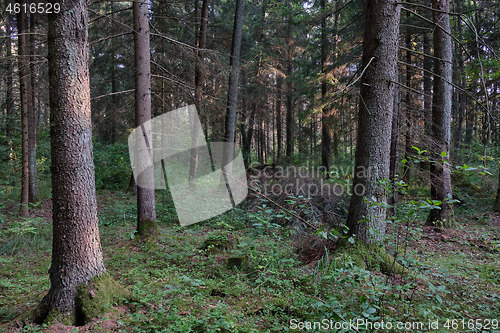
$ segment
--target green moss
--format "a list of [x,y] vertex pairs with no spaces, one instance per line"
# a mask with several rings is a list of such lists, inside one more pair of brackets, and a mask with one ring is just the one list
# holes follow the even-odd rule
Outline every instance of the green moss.
[[86,323],[90,321],[94,318],[98,317],[111,310],[115,304],[118,304],[127,298],[130,298],[130,292],[116,282],[109,274],[106,273],[101,276],[95,277],[86,284],[83,284],[78,287],[76,298],[76,312],[77,320]]
[[394,257],[386,251],[385,247],[378,245],[369,245],[356,241],[353,245],[345,241],[339,243],[337,250],[343,252],[343,253],[348,252],[354,260],[358,267],[365,267],[370,270],[376,270],[388,275],[401,274],[405,274],[409,272],[406,268],[396,261]]
[[136,236],[137,236],[142,239],[154,239],[158,238],[159,230],[157,222],[158,221],[147,219],[140,221],[137,226]]
[[216,252],[219,250],[230,250],[234,248],[238,244],[238,240],[235,236],[229,235],[225,232],[217,232],[213,233],[207,237],[199,249],[205,250],[209,252]]

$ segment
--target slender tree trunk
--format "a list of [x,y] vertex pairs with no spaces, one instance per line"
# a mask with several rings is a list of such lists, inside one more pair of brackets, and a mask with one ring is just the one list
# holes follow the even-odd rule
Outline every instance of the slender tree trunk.
[[[360,94],[362,101],[359,105],[359,117],[355,170],[353,188],[347,220],[347,224],[351,233],[356,235],[357,239],[364,243],[381,243],[385,237],[386,221],[386,209],[384,205],[387,200],[387,192],[379,182],[389,177],[391,133],[394,105],[394,91],[397,78],[398,35],[399,31],[400,7],[395,0],[365,1],[365,29],[363,43],[362,65],[366,71],[362,78]],[[370,204],[374,200],[379,204]]]
[[[424,128],[425,146],[422,148],[428,151],[430,150],[429,141],[432,136],[432,97],[431,93],[432,89],[432,78],[431,73],[433,69],[433,61],[430,56],[431,50],[431,42],[428,34],[424,32],[423,41],[423,50],[424,54],[423,65],[423,101],[424,123]],[[429,169],[429,165],[426,161],[425,165],[425,169],[428,170]]]
[[[405,149],[405,158],[407,162],[404,165],[404,169],[402,179],[406,184],[410,184],[411,168],[411,163],[410,159],[412,152],[412,138],[413,116],[411,98],[411,93],[408,88],[405,95],[406,115]],[[406,63],[411,64],[412,59],[410,49],[412,48],[410,28],[407,28],[405,39],[406,48],[410,50],[406,50]],[[405,83],[407,87],[411,88],[412,84],[412,69],[410,65],[406,65],[406,79]],[[407,17],[410,17],[409,12]]]
[[232,175],[231,165],[230,163],[233,159],[234,154],[235,132],[238,96],[240,69],[240,57],[243,28],[243,24],[245,0],[237,0],[236,3],[232,42],[230,63],[231,73],[229,77],[229,87],[227,107],[225,126],[225,141],[231,144],[226,144],[224,147],[222,167],[226,178],[226,185],[228,180]]
[[105,272],[99,236],[94,175],[88,60],[87,0],[62,0],[60,14],[49,14],[49,33],[48,37],[51,122],[52,185],[53,207],[53,239],[52,262],[49,271],[51,286],[49,291],[42,301],[38,320],[43,321],[50,311],[64,312],[74,318],[82,311],[76,305],[77,288]]
[[7,12],[7,24],[8,34],[6,51],[6,55],[9,60],[7,61],[6,66],[6,113],[6,135],[9,141],[10,146],[12,143],[11,141],[14,134],[15,114],[14,102],[13,91],[14,84],[13,83],[13,62],[9,59],[12,55],[12,29],[11,15]]
[[391,182],[392,188],[392,192],[389,198],[389,205],[391,205],[390,212],[392,216],[396,216],[396,207],[398,200],[398,192],[396,188],[396,183],[398,182],[399,156],[399,100],[400,98],[399,87],[395,87],[394,92],[394,109],[392,117],[391,132],[390,162],[389,173],[389,179]]
[[30,105],[29,101],[30,97],[30,87],[29,64],[27,53],[27,23],[26,14],[22,11],[17,14],[18,40],[18,62],[20,85],[20,97],[22,124],[22,178],[21,201],[21,216],[26,217],[28,216],[29,189],[29,121]]
[[[151,120],[151,79],[150,56],[150,34],[148,16],[148,0],[138,0],[133,2],[135,65],[135,114],[136,128]],[[137,178],[137,184],[146,184],[147,186],[137,186],[137,210],[138,214],[137,223],[137,234],[141,237],[153,237],[157,236],[158,229],[156,219],[154,181],[154,175],[152,167],[147,169]],[[152,141],[152,135],[148,135],[147,144],[151,145]]]
[[322,11],[321,28],[321,71],[322,79],[321,84],[322,126],[321,156],[322,160],[322,165],[328,171],[330,170],[332,153],[331,150],[332,143],[331,112],[326,105],[329,104],[326,99],[327,91],[327,84],[326,79],[327,71],[327,67],[329,60],[328,39],[326,29],[326,17],[325,13],[326,7],[326,0],[320,0],[320,6]]
[[[291,50],[288,51],[287,66],[287,70],[288,78],[287,82],[286,99],[286,156],[288,160],[291,160],[293,154],[294,148],[294,140],[293,136],[294,130],[293,107],[293,84],[291,79],[292,69],[292,59]],[[288,48],[291,48],[290,44]]]
[[282,133],[282,97],[283,79],[281,75],[277,73],[276,86],[276,125],[277,147],[277,155],[278,159],[281,157],[283,144],[282,143],[283,134]]
[[30,64],[29,68],[30,84],[28,118],[28,148],[29,178],[29,202],[34,203],[39,201],[38,194],[38,184],[36,152],[36,135],[37,131],[36,124],[37,104],[36,91],[36,83],[35,58],[32,57],[35,55],[35,38],[36,14],[31,13],[30,16],[30,24],[29,49],[30,57],[26,59]]
[[431,165],[431,199],[443,202],[440,209],[431,209],[427,222],[428,225],[450,226],[452,217],[452,205],[445,201],[452,198],[452,194],[450,168],[446,161],[450,161],[449,152],[450,152],[451,120],[452,87],[449,83],[452,79],[452,46],[450,34],[450,20],[449,16],[450,4],[450,0],[433,0],[433,19],[436,25],[434,32],[434,53],[435,57],[434,64],[434,81],[432,111],[432,148],[431,152],[433,161]]
[[[198,24],[198,16],[196,13],[196,26],[199,27],[199,31],[196,31],[196,45],[198,49],[196,52],[197,59],[195,65],[195,105],[202,122],[204,122],[203,101],[203,90],[205,78],[205,75],[203,67],[204,59],[204,54],[203,50],[206,46],[208,18],[208,0],[203,0],[200,22]],[[197,177],[199,164],[199,146],[198,148],[201,127],[193,126],[193,131],[192,135],[194,147],[191,150],[191,155],[189,179],[192,180]],[[197,13],[198,10],[198,0],[195,4]],[[195,186],[193,182],[190,182],[191,186]]]

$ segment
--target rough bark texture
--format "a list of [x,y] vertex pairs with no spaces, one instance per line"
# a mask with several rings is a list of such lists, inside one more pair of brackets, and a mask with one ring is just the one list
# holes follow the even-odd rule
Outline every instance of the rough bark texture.
[[53,220],[53,239],[52,262],[49,271],[51,286],[49,292],[43,299],[40,307],[41,311],[39,319],[43,320],[51,312],[68,313],[73,317],[79,317],[75,305],[75,297],[78,287],[105,272],[99,236],[94,175],[88,58],[87,5],[85,0],[61,0],[61,13],[49,15],[49,33],[48,37],[49,51],[49,77],[50,83],[51,133]]
[[[237,107],[240,70],[240,58],[244,12],[244,0],[237,0],[236,3],[232,42],[230,63],[231,73],[229,77],[229,87],[225,127],[225,141],[234,144],[235,140],[235,132]],[[223,169],[226,175],[230,178],[231,172],[230,168],[225,167],[233,160],[234,152],[232,145],[225,145],[223,155]]]
[[35,36],[36,14],[32,13],[30,15],[30,34],[28,39],[29,41],[29,53],[30,57],[26,60],[29,62],[29,92],[28,115],[28,153],[29,175],[29,202],[33,203],[38,202],[38,183],[36,154],[36,135],[37,131],[36,124],[36,88],[35,90],[36,82],[36,75],[35,64],[36,58],[32,58],[35,54]]
[[[388,178],[390,155],[391,128],[393,111],[395,82],[397,81],[397,58],[400,9],[395,0],[371,0],[366,2],[362,65],[366,70],[361,82],[361,100],[359,108],[358,139],[357,137],[355,172],[347,224],[351,233],[356,234],[357,239],[364,243],[379,243],[384,239],[386,226],[386,208],[381,204],[386,203],[387,194],[384,188],[378,183],[382,180]],[[372,205],[373,200],[380,204]]]
[[18,39],[18,63],[20,86],[20,96],[22,132],[22,177],[21,200],[21,216],[26,217],[28,216],[29,189],[29,124],[28,120],[29,114],[30,83],[29,70],[29,62],[27,56],[27,24],[26,15],[22,10],[17,16],[17,24],[19,36]]
[[[323,77],[321,84],[322,122],[322,127],[321,156],[322,166],[326,168],[326,170],[330,170],[332,153],[331,149],[332,143],[332,139],[331,116],[329,110],[326,106],[327,83],[326,80],[327,67],[329,59],[328,40],[326,30],[326,15],[323,15],[321,22],[321,73]],[[326,8],[325,0],[320,0],[320,6],[323,12]]]
[[[151,119],[151,78],[150,55],[150,33],[148,17],[148,0],[140,0],[133,3],[134,36],[135,58],[135,113],[136,127],[140,126]],[[137,234],[141,237],[157,236],[157,230],[155,202],[155,193],[153,188],[154,180],[153,168],[149,168],[138,176],[142,178],[136,183],[149,184],[148,188],[137,187]],[[141,158],[141,153],[146,154],[149,152],[138,152],[137,156],[140,161],[145,160]],[[152,136],[148,136],[147,142],[152,143]]]
[[[432,148],[431,152],[433,161],[431,164],[431,199],[442,201],[441,209],[431,209],[427,222],[430,225],[450,225],[452,214],[452,205],[444,201],[452,197],[450,166],[444,161],[450,161],[449,153],[450,149],[451,123],[452,91],[452,86],[446,82],[451,82],[452,78],[452,46],[450,32],[450,20],[449,16],[450,4],[449,0],[433,0],[433,7],[436,11],[433,12],[433,20],[437,26],[434,30],[434,51],[435,55],[434,66],[434,79],[432,113]],[[441,154],[445,155],[444,159]]]

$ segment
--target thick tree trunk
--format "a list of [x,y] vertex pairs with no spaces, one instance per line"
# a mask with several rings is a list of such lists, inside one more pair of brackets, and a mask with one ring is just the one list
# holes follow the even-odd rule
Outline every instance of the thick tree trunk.
[[231,144],[226,144],[224,147],[222,168],[223,168],[225,177],[231,177],[232,175],[230,163],[233,159],[234,154],[235,132],[237,109],[240,69],[240,57],[243,28],[243,23],[245,0],[237,0],[236,3],[233,32],[231,54],[230,62],[231,72],[229,79],[229,87],[227,107],[225,126],[225,141]]
[[[397,63],[400,8],[396,0],[379,0],[377,1],[366,1],[365,20],[365,29],[363,43],[362,65],[366,70],[362,78],[360,92],[362,101],[359,105],[359,114],[358,133],[356,149],[356,162],[352,193],[347,221],[347,225],[351,233],[356,235],[357,239],[364,243],[381,243],[385,237],[386,221],[386,209],[383,204],[387,202],[387,192],[379,182],[388,178],[390,159],[391,129],[394,106],[394,91],[397,78]],[[370,204],[374,201],[380,204]]]
[[445,201],[452,198],[450,167],[446,161],[450,161],[449,153],[450,151],[452,87],[449,83],[452,79],[452,46],[450,34],[450,20],[449,16],[450,4],[450,0],[433,0],[433,18],[437,27],[434,30],[434,53],[435,57],[434,64],[434,81],[432,111],[432,148],[431,152],[433,161],[431,164],[431,199],[443,202],[440,209],[431,209],[427,222],[428,225],[450,226],[452,217],[452,205]]
[[328,40],[326,30],[326,16],[324,12],[326,8],[326,0],[320,0],[320,6],[322,11],[321,30],[321,71],[322,79],[321,84],[322,126],[321,156],[322,165],[329,172],[331,165],[331,159],[332,151],[331,153],[332,139],[331,112],[326,105],[329,104],[326,99],[327,91],[327,84],[326,80],[327,71],[327,67],[329,60]]
[[28,145],[29,181],[29,202],[33,203],[38,202],[38,184],[36,152],[36,136],[37,130],[36,125],[37,111],[36,104],[37,106],[36,91],[36,81],[35,58],[32,57],[35,55],[35,37],[36,15],[33,12],[30,16],[30,22],[29,49],[30,57],[26,59],[30,64],[29,68],[30,82],[30,90],[28,116],[28,132],[29,130]]
[[[150,33],[148,17],[148,0],[137,0],[133,4],[135,68],[135,115],[136,127],[140,126],[151,119],[151,78],[150,55]],[[143,187],[137,185],[137,234],[141,237],[153,237],[157,236],[158,229],[156,219],[154,181],[154,175],[152,167],[140,174],[137,180],[137,184],[147,184]],[[152,144],[152,135],[148,135],[147,142]],[[140,153],[137,157],[141,160]]]
[[18,40],[18,62],[20,85],[20,98],[22,125],[22,178],[21,201],[21,216],[26,217],[28,216],[29,189],[29,121],[30,105],[29,101],[30,97],[30,90],[29,61],[27,56],[27,25],[26,14],[22,11],[17,14]]
[[62,312],[74,317],[78,314],[76,309],[75,298],[79,286],[88,282],[94,277],[102,275],[105,271],[99,237],[94,174],[88,60],[87,0],[65,0],[61,2],[61,13],[49,15],[49,34],[48,38],[49,52],[49,77],[50,85],[52,177],[53,217],[53,239],[52,262],[49,270],[51,287],[41,304],[41,312],[39,320],[43,320],[50,311]]

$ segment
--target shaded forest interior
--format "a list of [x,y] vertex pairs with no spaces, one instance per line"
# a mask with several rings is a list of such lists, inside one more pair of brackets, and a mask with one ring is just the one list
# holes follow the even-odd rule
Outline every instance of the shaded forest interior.
[[[1,1],[0,27],[0,330],[10,332],[141,332],[255,332],[316,331],[371,332],[384,322],[386,331],[500,332],[500,172],[500,2],[492,0],[374,1],[324,0],[171,0],[104,1],[62,0],[55,2]],[[236,173],[232,163],[241,151],[248,194],[243,202],[217,216],[186,226],[179,226],[180,213],[171,177],[166,190],[156,188],[157,170],[144,165],[155,139],[143,126],[171,111],[194,104],[202,126],[192,128],[185,172],[187,191],[202,187],[207,165],[221,173],[219,190],[228,191],[232,204]],[[130,133],[142,127],[147,148],[130,155]],[[220,160],[214,163],[216,141],[225,143]],[[181,163],[167,158],[158,165],[167,179],[166,163]],[[193,215],[204,209],[202,200],[194,205]],[[360,325],[342,327],[352,319]],[[134,175],[136,165],[144,171]],[[202,152],[208,149],[208,163]]]

